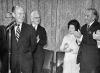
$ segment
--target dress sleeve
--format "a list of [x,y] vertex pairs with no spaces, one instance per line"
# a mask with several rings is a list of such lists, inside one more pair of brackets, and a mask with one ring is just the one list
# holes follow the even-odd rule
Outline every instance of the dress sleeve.
[[75,44],[72,52],[76,54],[78,53],[79,47],[75,42]]
[[66,35],[63,39],[62,43],[60,47],[60,50],[63,51],[64,51],[65,47],[64,49],[65,45],[66,43],[67,45],[67,42]]
[[74,38],[70,44],[70,48],[74,50],[72,52],[76,54],[78,53],[78,51],[79,47],[76,41],[76,38],[75,40]]
[[76,38],[77,42],[77,43],[79,46],[82,40],[83,36],[82,34],[80,38]]

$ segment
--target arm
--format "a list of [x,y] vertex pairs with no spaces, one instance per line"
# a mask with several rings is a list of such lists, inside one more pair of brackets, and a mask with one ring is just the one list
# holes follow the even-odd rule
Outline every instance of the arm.
[[83,36],[79,30],[74,32],[74,36],[76,37],[76,42],[79,46],[83,38]]
[[66,35],[63,40],[62,44],[60,48],[61,51],[68,52],[72,52],[74,50],[70,48],[70,46],[69,41],[70,41],[68,37]]
[[[80,62],[80,60],[82,52],[82,47],[81,49],[82,45],[80,45],[78,51],[76,63],[79,64]],[[84,30],[86,25],[83,25],[81,28],[81,32],[80,30],[81,34],[81,37],[76,40],[80,41],[81,44],[82,41],[84,32],[86,32]],[[78,43],[78,45],[79,45],[79,44]]]
[[78,31],[76,31],[74,32],[74,36],[78,38],[81,38],[82,35],[79,29]]
[[61,52],[62,51],[64,51],[68,48],[68,44],[66,40],[66,35],[63,39],[62,43],[60,47]]
[[44,47],[47,43],[47,36],[46,31],[42,26],[42,29],[39,34],[41,35],[38,35],[37,40],[38,38],[38,46]]
[[79,46],[82,40],[83,36],[82,34],[80,38],[76,38],[77,42],[77,43]]

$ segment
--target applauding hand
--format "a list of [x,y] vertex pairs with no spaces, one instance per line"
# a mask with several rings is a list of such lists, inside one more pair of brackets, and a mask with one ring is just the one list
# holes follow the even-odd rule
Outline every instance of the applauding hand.
[[75,37],[80,38],[81,37],[81,33],[79,29],[78,31],[75,31],[74,34]]

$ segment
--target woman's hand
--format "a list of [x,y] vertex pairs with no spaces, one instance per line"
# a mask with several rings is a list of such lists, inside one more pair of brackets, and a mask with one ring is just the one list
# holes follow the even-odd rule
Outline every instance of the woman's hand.
[[65,52],[69,52],[68,53],[73,51],[73,49],[69,48],[68,47],[65,51]]
[[66,49],[70,46],[68,45],[70,44],[66,43],[65,42],[64,49]]
[[68,49],[67,52],[72,52],[74,50],[72,49]]
[[64,47],[64,51],[67,52],[72,52],[74,50],[70,48],[69,49],[69,44],[67,42]]
[[78,31],[75,31],[74,34],[75,37],[80,38],[81,37],[81,33],[79,29]]
[[69,44],[67,43],[65,43],[63,51],[68,52],[71,50],[68,50],[69,46]]

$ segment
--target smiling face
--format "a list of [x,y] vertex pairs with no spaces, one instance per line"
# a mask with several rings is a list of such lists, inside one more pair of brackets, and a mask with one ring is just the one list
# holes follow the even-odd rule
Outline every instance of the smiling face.
[[69,27],[68,32],[69,30],[69,33],[73,34],[75,30],[75,26],[70,24]]
[[38,11],[33,11],[31,14],[31,22],[33,26],[34,24],[34,26],[39,24],[40,22],[40,16]]
[[93,10],[88,10],[87,9],[86,14],[85,20],[87,24],[89,24],[94,21],[95,17],[95,16],[92,11]]
[[25,15],[23,8],[20,7],[16,7],[13,15],[15,16],[13,17],[17,20],[15,21],[20,24],[21,23],[24,21]]

